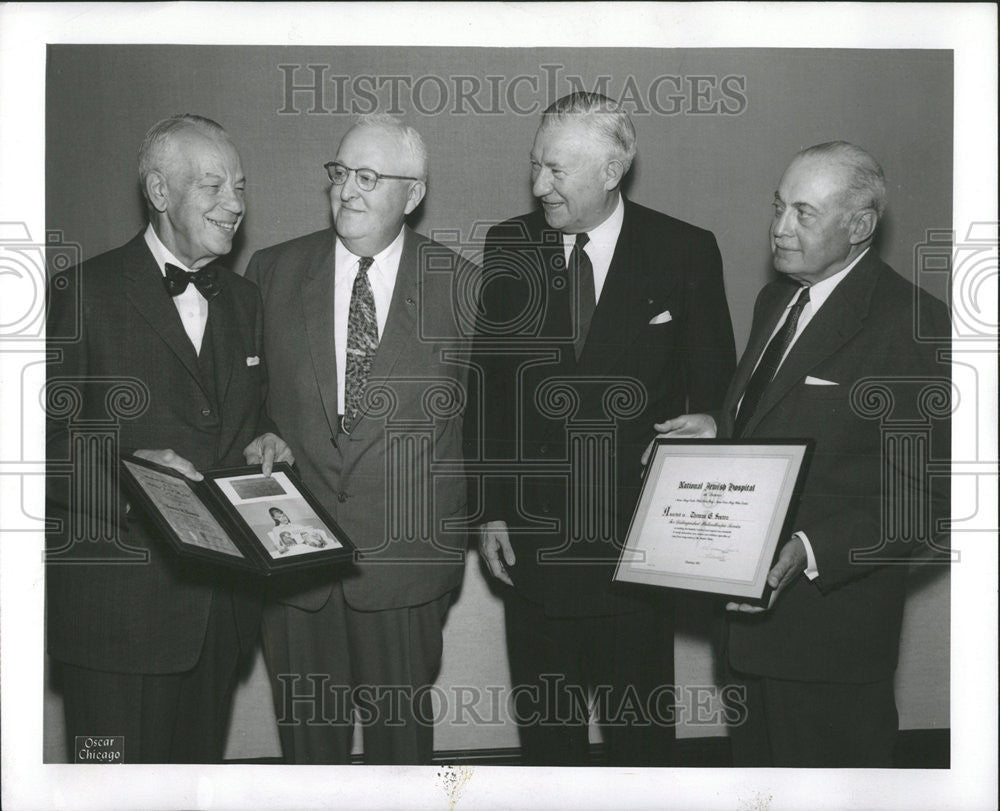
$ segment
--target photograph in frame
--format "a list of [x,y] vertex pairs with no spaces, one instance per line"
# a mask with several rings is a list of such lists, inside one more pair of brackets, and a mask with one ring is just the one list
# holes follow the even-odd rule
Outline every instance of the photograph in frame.
[[344,545],[324,519],[318,515],[286,472],[277,469],[270,477],[257,473],[230,475],[209,475],[209,481],[219,489],[274,559],[313,554],[320,550],[344,549]]
[[158,526],[164,539],[180,555],[191,556],[267,576],[279,571],[336,565],[350,562],[355,546],[334,520],[318,503],[287,463],[276,463],[270,476],[263,476],[259,467],[251,466],[204,471],[203,481],[192,481],[177,471],[133,456],[126,456],[121,459],[122,482],[137,504],[129,509],[141,510]]

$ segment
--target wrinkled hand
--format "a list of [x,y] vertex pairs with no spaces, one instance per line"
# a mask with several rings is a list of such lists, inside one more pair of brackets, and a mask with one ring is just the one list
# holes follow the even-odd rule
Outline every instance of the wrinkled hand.
[[265,433],[254,439],[243,451],[247,465],[261,464],[263,476],[271,476],[273,464],[279,462],[294,463],[294,457],[287,443],[275,434],[271,433]]
[[507,565],[513,565],[516,560],[514,553],[509,541],[507,525],[505,521],[490,521],[480,526],[479,550],[492,575],[506,584],[513,586],[513,582],[506,570],[500,556]]
[[[654,429],[657,433],[657,438],[671,438],[675,439],[688,438],[715,438],[717,434],[717,426],[713,417],[707,414],[685,414],[658,424],[654,424]],[[642,465],[646,465],[654,444],[652,441],[646,448],[641,459]]]
[[808,564],[804,545],[798,537],[794,536],[782,548],[775,564],[768,574],[767,581],[773,590],[767,607],[749,605],[745,603],[728,602],[725,610],[749,613],[760,613],[770,609],[774,604],[781,591],[790,583],[804,572]]
[[143,449],[134,452],[135,456],[178,471],[188,478],[195,481],[201,481],[204,477],[194,466],[191,462],[177,454],[171,449],[159,449],[155,450]]

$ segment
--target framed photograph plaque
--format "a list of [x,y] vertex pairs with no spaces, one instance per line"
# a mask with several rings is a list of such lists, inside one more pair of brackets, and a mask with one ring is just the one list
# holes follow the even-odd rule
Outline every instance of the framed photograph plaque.
[[643,486],[614,577],[618,581],[712,593],[753,604],[765,602],[771,594],[766,579],[780,544],[795,530],[788,522],[805,477],[813,445],[812,440],[747,440],[743,441],[657,439],[644,475]]
[[121,458],[122,481],[133,505],[149,517],[175,552],[266,575],[281,571],[344,563],[353,559],[354,545],[286,463],[275,463],[271,476],[263,476],[258,466],[203,471],[204,479],[197,483],[177,471],[133,456]]

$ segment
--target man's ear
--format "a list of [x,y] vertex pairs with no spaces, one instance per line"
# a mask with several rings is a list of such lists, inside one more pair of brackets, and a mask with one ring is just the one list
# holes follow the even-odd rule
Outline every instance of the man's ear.
[[623,162],[617,159],[612,159],[605,164],[605,179],[604,188],[608,191],[615,189],[621,184],[625,174],[625,168]]
[[852,245],[862,244],[872,238],[876,229],[878,222],[878,216],[875,210],[869,207],[856,212],[852,218],[850,230],[850,240]]
[[157,170],[153,170],[146,175],[145,182],[145,191],[147,199],[152,207],[157,211],[162,213],[166,210],[169,197],[169,192],[165,176]]
[[404,209],[404,215],[407,215],[417,208],[423,199],[426,193],[426,184],[422,181],[417,181],[411,184],[408,194],[406,205]]

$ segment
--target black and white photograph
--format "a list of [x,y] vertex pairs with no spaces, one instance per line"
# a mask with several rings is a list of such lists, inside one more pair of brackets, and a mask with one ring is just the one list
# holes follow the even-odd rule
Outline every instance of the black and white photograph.
[[3,385],[0,665],[4,808],[887,808],[993,808],[997,789],[997,6],[988,4],[750,3],[8,4],[0,7],[0,375]]
[[274,558],[312,553],[320,549],[340,548],[344,545],[333,536],[333,531],[313,509],[284,472],[276,471],[269,476],[250,474],[231,476],[214,476],[212,480]]

